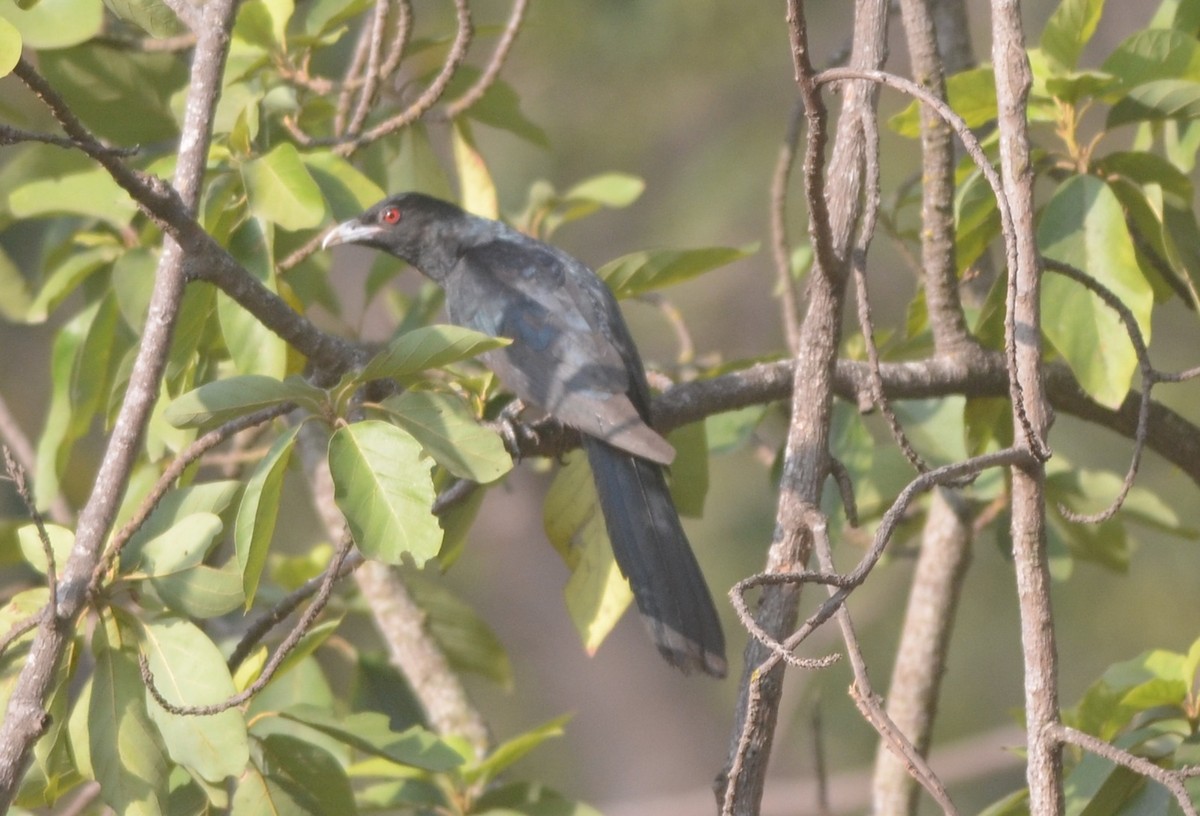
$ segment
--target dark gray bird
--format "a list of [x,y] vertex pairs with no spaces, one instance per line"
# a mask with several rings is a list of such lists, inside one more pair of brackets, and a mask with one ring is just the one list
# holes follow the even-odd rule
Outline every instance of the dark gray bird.
[[471,215],[454,205],[422,194],[406,193],[383,200],[358,218],[343,222],[325,237],[323,247],[352,242],[380,249],[406,261],[444,288],[450,321],[492,336],[511,338],[512,344],[484,355],[484,361],[517,397],[581,432],[617,564],[628,579],[643,620],[666,661],[688,672],[697,669],[718,677],[725,675],[724,638],[714,605],[670,497],[663,468],[674,459],[674,448],[650,426],[650,395],[643,366],[613,294],[591,269],[557,248],[535,240],[499,222]]

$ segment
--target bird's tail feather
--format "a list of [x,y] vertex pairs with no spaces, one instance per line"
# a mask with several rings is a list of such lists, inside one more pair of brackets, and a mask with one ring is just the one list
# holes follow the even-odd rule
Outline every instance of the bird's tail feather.
[[631,455],[594,438],[584,436],[584,442],[617,564],[631,585],[639,611],[658,648],[669,662],[687,672],[697,669],[721,678],[726,674],[724,638],[714,604],[670,496],[662,466]]

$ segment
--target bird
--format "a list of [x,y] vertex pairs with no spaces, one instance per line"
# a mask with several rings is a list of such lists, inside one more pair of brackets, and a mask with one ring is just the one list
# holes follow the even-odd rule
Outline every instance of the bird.
[[525,407],[535,407],[580,433],[616,563],[628,581],[643,622],[665,661],[687,673],[698,671],[718,678],[726,674],[725,644],[720,619],[669,492],[665,469],[675,457],[674,447],[651,426],[651,395],[641,359],[613,292],[590,268],[559,248],[525,234],[502,222],[469,213],[455,204],[418,192],[406,192],[383,199],[357,217],[336,225],[322,240],[322,248],[356,243],[400,258],[444,289],[446,313],[452,323],[512,342],[482,355],[482,360]]

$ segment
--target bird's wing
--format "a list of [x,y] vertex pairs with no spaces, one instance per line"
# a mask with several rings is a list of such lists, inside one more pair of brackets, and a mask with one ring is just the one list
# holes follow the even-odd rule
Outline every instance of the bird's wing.
[[561,422],[631,453],[667,465],[674,457],[674,449],[646,423],[649,401],[641,364],[614,299],[594,273],[568,256],[534,241],[498,240],[467,249],[444,282],[451,321],[491,335],[513,338],[513,344],[487,354],[486,361],[505,385],[526,402],[537,405]]

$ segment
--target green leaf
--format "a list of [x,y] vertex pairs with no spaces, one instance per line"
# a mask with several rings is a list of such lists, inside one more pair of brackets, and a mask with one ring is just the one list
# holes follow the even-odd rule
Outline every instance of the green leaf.
[[[1111,177],[1110,185],[1125,210],[1132,234],[1136,235],[1135,246],[1139,251],[1139,259],[1145,254],[1152,252],[1167,263],[1154,263],[1147,260],[1141,262],[1143,272],[1154,289],[1158,301],[1166,300],[1173,292],[1193,308],[1200,308],[1200,295],[1196,291],[1189,274],[1190,259],[1198,253],[1189,244],[1189,235],[1200,231],[1191,227],[1195,222],[1190,203],[1184,208],[1169,207],[1163,201],[1169,197],[1164,188],[1154,183],[1143,185],[1121,176]],[[1172,213],[1186,214],[1178,240],[1167,226],[1163,216],[1168,216],[1173,224],[1177,223]]]
[[485,786],[505,770],[549,739],[560,737],[564,734],[564,726],[573,716],[568,714],[557,717],[499,745],[485,758],[477,763],[462,770],[463,777],[470,784],[478,783]]
[[335,219],[342,220],[355,216],[386,196],[386,192],[373,180],[353,166],[347,160],[328,151],[302,154],[302,160],[314,178]]
[[532,226],[540,229],[540,235],[549,236],[564,224],[583,218],[602,208],[625,208],[638,199],[644,190],[645,184],[639,177],[620,173],[608,173],[585,179],[561,195],[556,194],[548,183],[538,183],[531,188],[529,214]]
[[508,657],[494,631],[469,605],[453,594],[446,585],[423,572],[411,571],[405,575],[405,582],[418,605],[427,614],[427,625],[455,670],[461,672],[471,672],[486,677],[507,688],[512,684],[512,668]]
[[20,58],[22,47],[22,40],[20,31],[4,18],[0,16],[0,78],[9,74]]
[[207,383],[175,399],[166,410],[166,419],[177,427],[199,427],[221,423],[269,407],[295,401],[319,404],[324,395],[321,390],[310,386],[298,377],[289,377],[283,381],[260,375],[244,375]]
[[39,476],[34,485],[36,505],[44,509],[60,490],[59,478],[65,472],[73,443],[87,431],[90,419],[73,410],[71,402],[71,384],[74,365],[88,328],[98,309],[98,305],[81,313],[61,328],[54,339],[51,351],[50,370],[52,389],[50,403],[42,433],[38,441],[36,472]]
[[104,7],[101,0],[39,0],[35,4],[24,1],[0,0],[0,17],[17,29],[24,46],[38,51],[63,48],[81,43],[99,34],[102,28]]
[[[217,310],[223,337],[236,366],[238,375],[256,374],[283,380],[287,370],[287,346],[284,340],[265,326],[259,319],[223,292],[217,295]],[[273,249],[274,231],[272,225],[252,218],[235,231],[230,240],[230,252],[269,292],[278,293],[278,283],[275,272]]]
[[210,513],[198,512],[185,516],[170,527],[156,536],[147,540],[139,546],[139,557],[134,578],[160,577],[175,574],[199,565],[217,541],[224,527],[219,517]]
[[1132,792],[1144,785],[1144,779],[1134,772],[1094,755],[1086,754],[1064,781],[1064,798],[1069,812],[1089,816],[1120,813],[1120,806]]
[[292,231],[316,227],[325,219],[325,205],[320,188],[305,166],[295,146],[289,142],[282,142],[263,157],[244,163],[241,170],[251,212],[265,221],[271,222],[285,230]]
[[614,172],[599,175],[588,178],[570,188],[562,197],[567,204],[577,203],[614,208],[625,208],[634,203],[644,191],[645,183],[641,178],[627,174]]
[[220,569],[201,564],[189,569],[163,576],[150,578],[150,583],[168,608],[182,615],[199,619],[209,619],[228,614],[244,604],[242,574],[232,561]]
[[390,342],[388,347],[371,359],[357,378],[361,383],[379,379],[402,378],[471,358],[490,350],[508,345],[511,341],[505,338],[496,338],[468,329],[450,325],[435,325],[418,328],[400,335]]
[[119,310],[127,325],[140,336],[143,332],[154,283],[158,259],[156,253],[148,248],[138,247],[120,255],[113,264],[111,282]]
[[141,552],[148,542],[156,538],[189,516],[198,513],[218,515],[226,509],[242,485],[237,480],[222,480],[190,485],[170,491],[164,495],[138,530],[130,538],[121,553],[122,570],[127,572],[135,568],[142,561]]
[[739,448],[749,440],[765,415],[767,410],[765,406],[755,405],[709,416],[705,421],[709,450],[712,455],[723,454]]
[[[71,109],[94,133],[119,145],[136,145],[178,139],[178,124],[170,103],[172,96],[187,84],[187,63],[173,54],[139,52],[92,43],[84,45],[59,51],[44,51],[39,54],[39,67],[55,90],[62,95]],[[105,200],[99,200],[94,203],[98,206]]]
[[300,425],[293,425],[275,440],[266,456],[259,462],[246,485],[235,524],[234,535],[236,555],[242,574],[246,609],[252,605],[266,560],[278,516],[284,478]]
[[29,308],[27,318],[31,322],[41,322],[67,297],[78,289],[87,278],[118,257],[117,249],[110,246],[100,246],[72,253],[54,267]]
[[499,217],[499,208],[495,186],[485,161],[476,144],[468,122],[457,118],[452,124],[452,135],[453,153],[460,186],[460,200],[464,209],[474,214],[493,219]]
[[86,337],[75,362],[72,379],[72,402],[75,411],[87,418],[105,415],[107,411],[114,409],[121,396],[120,389],[129,374],[122,374],[122,369],[133,362],[128,353],[135,339],[121,321],[113,293],[109,293],[100,301],[96,316],[88,328]]
[[268,685],[272,685],[290,671],[305,664],[306,659],[315,653],[341,625],[342,617],[338,616],[311,627],[300,637],[295,646],[281,662],[279,666]]
[[1104,7],[1104,0],[1062,0],[1045,25],[1040,43],[1042,51],[1064,68],[1070,69],[1074,68],[1083,49],[1094,33]]
[[[205,705],[218,703],[234,695],[236,691],[221,652],[208,636],[189,622],[174,617],[142,623],[142,642],[157,689],[168,701],[178,705]],[[152,701],[149,705],[149,714],[157,725],[172,759],[208,781],[218,782],[227,777],[240,775],[249,760],[248,743],[244,715],[238,707],[207,716],[187,716],[170,713]]]
[[382,405],[399,425],[411,434],[434,460],[458,477],[485,484],[497,480],[512,468],[512,458],[498,434],[482,425],[462,399],[454,395],[410,390],[386,399]]
[[31,319],[28,313],[32,302],[32,294],[28,283],[17,266],[6,252],[0,246],[0,317],[11,322],[23,322]]
[[431,461],[423,458],[420,444],[407,432],[386,423],[369,420],[338,428],[329,443],[329,464],[334,483],[335,501],[344,514],[359,548],[370,558],[396,564],[407,554],[419,567],[436,555],[441,545],[442,533],[431,510],[435,496],[431,475]]
[[[277,791],[286,790],[287,797],[303,809],[299,812],[326,816],[352,816],[357,813],[352,790],[344,769],[335,757],[320,747],[284,734],[272,734],[261,741],[263,762],[269,787],[273,784]],[[276,813],[274,805],[255,811],[259,813]],[[282,812],[292,812],[285,808]]]
[[436,772],[448,771],[462,765],[462,757],[436,736],[423,728],[413,727],[399,733],[390,728],[388,715],[376,712],[358,712],[343,717],[316,707],[300,705],[291,707],[279,713],[282,717],[308,725],[359,751],[404,765]]
[[160,0],[104,0],[105,5],[119,18],[138,27],[152,37],[163,38],[182,33],[186,30],[168,6]]
[[[466,115],[481,123],[507,131],[540,147],[549,147],[549,142],[544,131],[525,116],[520,107],[520,100],[515,90],[502,79],[490,84],[482,97],[466,111]],[[456,87],[466,87],[468,83],[473,83],[479,76],[479,71],[471,66],[464,66],[457,73],[450,93],[457,94]]]
[[1124,85],[1132,87],[1156,80],[1183,79],[1200,81],[1200,44],[1195,37],[1175,29],[1146,29],[1137,32],[1120,44],[1102,64],[1101,70],[1119,79]]
[[137,207],[127,193],[101,167],[96,169],[57,177],[35,179],[11,191],[8,198],[8,207],[16,218],[36,218],[64,213],[100,219],[118,229],[126,227],[137,212]]
[[1167,79],[1147,82],[1130,89],[1126,97],[1112,107],[1107,118],[1106,127],[1111,129],[1127,123],[1147,121],[1178,120],[1193,120],[1200,117],[1200,82],[1188,80]]
[[[955,112],[964,119],[968,127],[977,128],[995,119],[997,115],[997,108],[994,73],[990,65],[958,73],[947,78],[947,95],[949,103]],[[888,120],[888,126],[900,135],[917,139],[920,135],[920,122],[919,103],[914,101],[905,110]]]
[[[1044,255],[1070,264],[1084,271],[1116,295],[1132,313],[1149,344],[1153,292],[1139,268],[1120,202],[1107,184],[1091,175],[1073,177],[1062,185],[1044,209],[1038,228],[1038,244]],[[1138,363],[1127,334],[1116,313],[1089,290],[1062,275],[1049,274],[1044,278],[1042,298],[1042,319],[1046,336],[1067,362],[1085,390],[1102,404],[1116,408],[1128,392]]]
[[981,173],[976,169],[960,187],[955,196],[956,242],[956,259],[959,273],[976,263],[1001,231],[1000,215],[994,191]]
[[297,13],[297,19],[302,21],[301,28],[308,37],[317,37],[327,33],[361,13],[370,6],[369,0],[315,0],[311,2],[303,3]]
[[[43,545],[36,525],[30,522],[17,529],[17,537],[25,562],[42,575],[46,575],[48,566]],[[75,538],[73,530],[51,523],[45,523],[44,528],[50,543],[57,572],[62,570],[70,553]]]
[[600,268],[597,273],[609,286],[619,298],[631,297],[655,289],[663,288],[692,278],[710,270],[726,265],[754,254],[758,249],[757,243],[739,248],[717,247],[682,250],[651,250],[632,253],[611,261]]
[[1044,91],[1055,99],[1079,105],[1083,99],[1102,97],[1111,92],[1120,85],[1120,79],[1104,72],[1096,71],[1072,71],[1063,75],[1047,77],[1044,83]]
[[518,782],[494,787],[482,795],[476,803],[474,811],[479,816],[557,816],[600,816],[600,811],[584,803],[570,801],[557,792],[538,783]]
[[1181,203],[1186,202],[1190,204],[1193,196],[1193,185],[1189,177],[1164,158],[1152,153],[1141,151],[1118,151],[1099,158],[1095,163],[1095,170],[1102,178],[1114,175],[1123,176],[1140,185],[1158,185],[1163,191],[1176,199]]
[[564,590],[568,612],[588,654],[594,654],[632,601],[632,594],[615,561],[594,487],[592,474],[583,451],[576,450],[567,455],[548,492],[544,503],[543,521],[549,540],[558,550],[571,570],[571,576]]
[[119,813],[135,816],[156,816],[165,812],[163,806],[167,791],[168,771],[165,748],[146,709],[146,692],[142,682],[136,655],[130,650],[109,644],[104,625],[99,625],[94,636],[95,666],[87,720],[89,753],[96,780],[100,783],[102,800]]

